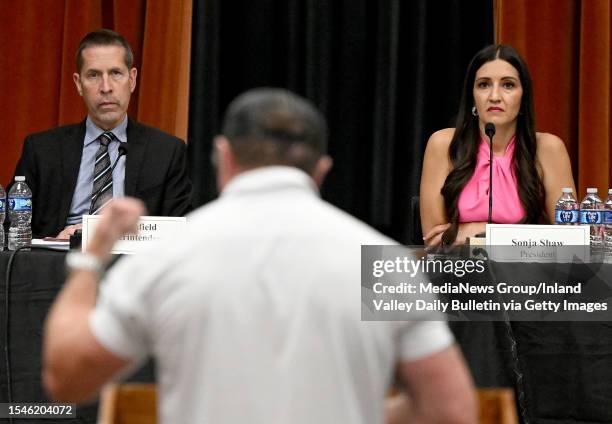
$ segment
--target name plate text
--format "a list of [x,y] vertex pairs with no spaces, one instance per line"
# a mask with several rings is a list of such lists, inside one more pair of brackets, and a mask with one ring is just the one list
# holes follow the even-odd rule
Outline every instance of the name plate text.
[[[127,234],[117,241],[113,247],[111,253],[116,254],[131,254],[136,253],[151,245],[151,244],[167,240],[177,234],[186,231],[186,217],[172,217],[142,216],[138,224],[138,234]],[[85,251],[88,247],[97,225],[101,218],[99,215],[83,215],[82,242],[82,250]]]

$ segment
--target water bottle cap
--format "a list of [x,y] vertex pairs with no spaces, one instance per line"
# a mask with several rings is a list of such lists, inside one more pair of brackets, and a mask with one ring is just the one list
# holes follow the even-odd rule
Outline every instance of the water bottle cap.
[[592,188],[587,188],[587,193],[591,194],[596,193],[599,191],[597,190],[599,189],[595,188],[590,187]]
[[15,181],[18,182],[24,182],[25,180],[25,176],[15,176]]
[[564,187],[563,189],[562,187],[562,192],[565,193],[573,193],[573,189],[569,187]]

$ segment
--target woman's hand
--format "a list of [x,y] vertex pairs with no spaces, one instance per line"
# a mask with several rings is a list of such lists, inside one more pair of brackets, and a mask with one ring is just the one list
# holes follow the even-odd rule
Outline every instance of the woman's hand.
[[436,246],[441,245],[443,233],[450,227],[451,223],[447,223],[436,225],[430,229],[428,233],[424,235],[423,239],[426,246]]
[[484,233],[486,228],[486,222],[471,222],[467,223],[460,223],[456,239],[453,244],[455,245],[466,244],[467,238],[476,236],[478,234]]
[[[457,236],[452,245],[458,245],[465,244],[467,237],[473,237],[478,234],[484,232],[486,227],[486,222],[471,222],[469,223],[463,223],[459,224]],[[443,233],[450,227],[450,223],[435,225],[428,233],[424,235],[423,239],[426,246],[436,246],[441,245]]]

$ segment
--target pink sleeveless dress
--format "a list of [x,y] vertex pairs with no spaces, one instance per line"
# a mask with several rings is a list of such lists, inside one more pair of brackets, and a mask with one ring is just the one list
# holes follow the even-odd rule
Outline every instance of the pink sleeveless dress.
[[[518,185],[512,163],[515,144],[515,138],[513,137],[507,147],[503,156],[493,156],[493,198],[492,223],[518,223],[524,218],[525,212],[519,198],[517,189]],[[488,221],[489,189],[489,167],[490,157],[489,143],[482,137],[477,156],[477,161],[474,173],[460,194],[458,201],[459,223]]]

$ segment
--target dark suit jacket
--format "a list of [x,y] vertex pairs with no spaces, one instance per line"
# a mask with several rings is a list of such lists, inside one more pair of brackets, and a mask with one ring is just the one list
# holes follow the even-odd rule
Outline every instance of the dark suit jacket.
[[[32,229],[34,237],[55,236],[65,227],[75,188],[79,171],[85,133],[85,120],[79,124],[64,126],[28,136],[24,142],[22,154],[16,168],[15,175],[24,175],[33,195],[33,208]],[[186,146],[181,140],[154,128],[143,125],[129,119],[127,127],[128,151],[126,162],[124,188],[125,195],[139,198],[145,203],[149,215],[158,216],[182,216],[191,210],[191,184],[186,172]]]

